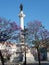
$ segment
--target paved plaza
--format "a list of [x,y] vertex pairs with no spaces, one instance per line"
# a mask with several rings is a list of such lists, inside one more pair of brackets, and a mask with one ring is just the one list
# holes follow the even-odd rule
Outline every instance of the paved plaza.
[[[15,63],[17,62],[13,63],[5,63],[5,65],[24,65],[23,62]],[[41,61],[41,65],[49,65],[49,62],[47,61]],[[32,63],[27,63],[27,65],[38,65],[38,62],[34,62]],[[0,65],[2,65],[1,62]]]

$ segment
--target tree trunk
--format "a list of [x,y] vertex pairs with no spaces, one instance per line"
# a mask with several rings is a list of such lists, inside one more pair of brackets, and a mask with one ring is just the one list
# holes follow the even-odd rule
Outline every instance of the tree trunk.
[[0,53],[1,61],[2,65],[4,65],[4,59],[2,55],[1,51],[0,49]]
[[40,49],[39,51],[38,46],[37,48],[38,58],[39,65],[41,65],[40,60]]

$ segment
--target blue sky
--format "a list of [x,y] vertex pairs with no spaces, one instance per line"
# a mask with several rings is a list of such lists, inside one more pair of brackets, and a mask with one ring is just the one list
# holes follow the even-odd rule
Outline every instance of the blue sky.
[[13,21],[17,21],[16,22],[18,25],[20,21],[19,20],[19,19],[18,15],[20,11],[19,8],[20,4],[22,3],[24,7],[24,10],[23,8],[25,15],[26,13],[26,17],[24,23],[25,21],[25,26],[27,23],[27,22],[35,20],[40,20],[45,27],[45,28],[49,30],[49,0],[0,0],[0,17],[4,17],[9,20],[10,18],[12,22]]

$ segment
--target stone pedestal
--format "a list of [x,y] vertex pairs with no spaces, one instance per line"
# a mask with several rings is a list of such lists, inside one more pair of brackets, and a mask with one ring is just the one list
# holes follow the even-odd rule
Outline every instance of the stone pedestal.
[[49,52],[47,52],[47,59],[49,62]]
[[[30,49],[26,54],[26,61],[27,63],[31,63],[35,62],[35,60],[33,54],[31,54]],[[23,62],[25,61],[25,57],[24,55]]]

